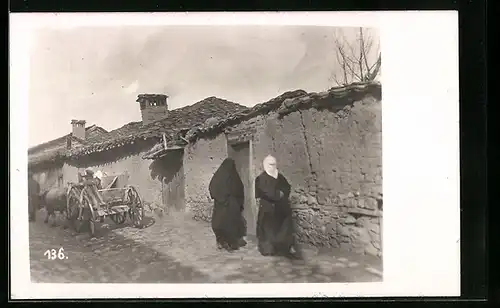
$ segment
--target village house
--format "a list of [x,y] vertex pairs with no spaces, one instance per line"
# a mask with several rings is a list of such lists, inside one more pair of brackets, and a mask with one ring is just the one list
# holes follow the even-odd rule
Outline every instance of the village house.
[[[176,181],[167,181],[163,174],[171,174],[172,163],[151,164],[151,161],[142,159],[143,154],[160,140],[175,138],[191,128],[215,116],[222,118],[249,108],[217,97],[210,97],[192,105],[172,110],[168,109],[167,96],[162,94],[140,94],[137,100],[141,110],[142,121],[129,123],[117,129],[108,132],[101,128],[93,127],[87,128],[87,142],[83,142],[79,134],[84,130],[85,121],[72,121],[73,131],[70,138],[62,137],[46,144],[35,147],[29,150],[29,168],[34,171],[36,179],[40,181],[43,174],[49,174],[49,180],[44,180],[42,189],[47,189],[53,186],[53,178],[57,178],[57,185],[66,186],[68,182],[77,182],[79,173],[88,168],[101,171],[105,176],[118,176],[129,184],[137,188],[143,200],[147,203],[167,204],[174,208],[182,208],[181,203],[177,204],[173,201],[183,200],[183,178]],[[93,137],[96,131],[100,132],[99,136]],[[79,142],[67,143],[65,139]]]
[[166,95],[146,94],[138,96],[143,121],[130,123],[109,132],[96,126],[85,128],[85,121],[72,121],[73,133],[29,149],[29,165],[44,188],[78,181],[78,172],[89,167],[109,175],[125,174],[128,183],[136,187],[145,202],[189,213],[196,220],[210,221],[213,202],[209,197],[208,184],[213,174],[226,157],[234,157],[245,187],[246,202],[244,214],[248,223],[248,234],[255,234],[257,206],[254,196],[254,179],[262,170],[262,160],[270,153],[278,159],[278,167],[293,187],[291,198],[300,242],[316,246],[341,247],[352,251],[381,256],[382,198],[382,164],[381,85],[377,81],[336,88],[320,93],[310,93],[300,90],[287,92],[267,102],[249,108],[212,96],[192,105],[169,111]]
[[382,158],[381,85],[377,82],[367,82],[336,88],[320,93],[310,93],[300,90],[288,92],[267,102],[225,117],[211,119],[188,130],[178,130],[178,136],[170,135],[152,148],[143,158],[153,160],[152,166],[164,166],[162,177],[176,192],[170,195],[169,203],[177,204],[197,220],[210,221],[213,202],[209,196],[208,185],[213,174],[226,157],[234,157],[245,187],[246,202],[244,214],[248,223],[248,234],[255,234],[257,206],[254,196],[254,178],[262,172],[262,161],[266,155],[271,154],[277,158],[279,169],[289,181],[293,190],[291,198],[300,242],[316,246],[340,247],[355,252],[381,256],[382,194]]
[[72,148],[79,148],[102,140],[107,133],[107,131],[101,127],[94,125],[89,127],[85,127],[86,122],[82,120],[71,120],[72,132],[66,135],[50,141],[35,146],[28,149],[28,167],[34,173],[34,177],[38,182],[42,190],[46,190],[52,187],[62,187],[65,183],[63,177],[63,169],[67,151]]

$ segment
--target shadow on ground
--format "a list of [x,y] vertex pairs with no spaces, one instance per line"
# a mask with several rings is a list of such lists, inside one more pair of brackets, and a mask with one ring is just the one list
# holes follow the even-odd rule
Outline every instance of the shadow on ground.
[[[36,222],[30,223],[30,256],[31,278],[33,282],[58,283],[62,282],[71,283],[188,283],[210,282],[210,277],[191,267],[182,265],[167,255],[138,242],[108,231],[95,238],[90,239],[87,235],[72,236],[71,231],[58,227],[52,228],[45,224],[40,219]],[[58,260],[49,260],[44,254],[47,249],[54,249],[59,250],[60,246],[64,248],[64,252],[68,259]],[[120,228],[132,228],[129,226],[124,226]]]
[[[76,236],[80,235],[89,234],[89,228],[87,222],[76,222],[76,226],[72,226],[62,214],[56,212],[56,218],[51,218],[46,225],[51,228],[60,228],[71,232],[72,236]],[[128,215],[124,223],[120,224],[115,223],[112,219],[108,217],[102,222],[99,221],[95,222],[95,237],[100,237],[105,235],[112,231],[121,229],[126,228],[133,227],[133,225]],[[140,229],[145,229],[155,225],[156,219],[150,215],[145,215],[143,219],[142,225]],[[45,209],[41,209],[37,214],[37,220],[41,219],[42,216],[45,220],[46,214]]]
[[[185,218],[180,214],[172,214],[161,217],[146,216],[144,229],[133,228],[130,224],[118,225],[111,224],[106,228],[100,228],[97,237],[90,239],[88,233],[72,235],[70,230],[49,227],[42,222],[30,223],[30,256],[33,281],[50,282],[168,283],[288,283],[304,282],[315,283],[380,281],[379,277],[365,271],[365,266],[369,264],[362,258],[356,261],[353,256],[346,255],[345,259],[338,250],[322,254],[317,251],[306,252],[304,261],[292,261],[282,257],[264,257],[258,252],[256,238],[251,236],[247,237],[248,245],[233,253],[217,250],[213,234],[209,223],[204,223]],[[42,255],[47,249],[63,247],[69,256],[68,260],[49,261]]]

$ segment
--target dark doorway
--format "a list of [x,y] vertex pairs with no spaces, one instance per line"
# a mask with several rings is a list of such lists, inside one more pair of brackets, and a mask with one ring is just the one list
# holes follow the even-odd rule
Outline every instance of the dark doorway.
[[182,210],[184,209],[185,198],[183,160],[183,150],[170,150],[167,155],[156,161],[155,167],[162,182],[162,202],[164,207],[169,209]]
[[255,235],[256,231],[256,209],[254,209],[253,194],[253,190],[251,178],[251,170],[250,165],[251,161],[250,157],[250,142],[245,142],[234,144],[230,144],[228,147],[228,156],[234,159],[238,170],[239,175],[243,183],[245,192],[244,216],[247,222],[247,235]]

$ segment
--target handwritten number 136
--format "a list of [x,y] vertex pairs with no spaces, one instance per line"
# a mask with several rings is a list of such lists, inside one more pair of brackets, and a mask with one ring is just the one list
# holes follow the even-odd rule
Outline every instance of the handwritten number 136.
[[64,249],[61,247],[58,251],[55,249],[51,249],[47,250],[44,252],[44,256],[48,256],[46,257],[50,260],[61,259],[59,260],[67,259],[67,257],[64,253]]

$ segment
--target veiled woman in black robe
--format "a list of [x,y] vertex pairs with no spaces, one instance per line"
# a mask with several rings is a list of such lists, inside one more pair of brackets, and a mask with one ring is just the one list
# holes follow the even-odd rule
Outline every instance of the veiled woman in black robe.
[[257,224],[257,228],[258,248],[260,253],[265,256],[270,255],[284,256],[292,258],[300,258],[300,255],[292,253],[292,249],[296,249],[294,238],[294,227],[292,219],[292,210],[289,201],[289,197],[291,190],[291,186],[283,175],[279,173],[276,167],[276,159],[271,156],[267,156],[264,161],[264,171],[255,179],[255,191],[256,197],[259,201],[259,208]]
[[218,248],[223,248],[230,251],[237,249],[245,244],[241,237],[246,236],[246,230],[245,221],[242,214],[244,205],[244,186],[238,174],[234,160],[230,158],[226,158],[218,169],[214,174],[210,182],[209,187],[210,196],[214,200],[214,204],[211,223],[213,231],[216,237]]

